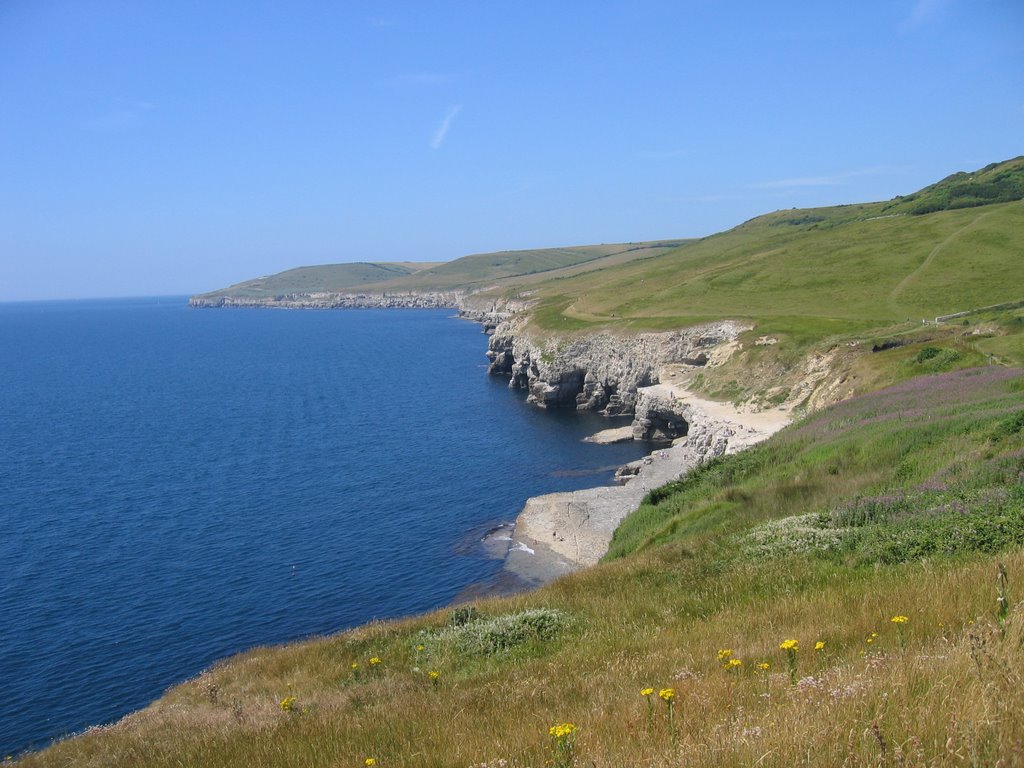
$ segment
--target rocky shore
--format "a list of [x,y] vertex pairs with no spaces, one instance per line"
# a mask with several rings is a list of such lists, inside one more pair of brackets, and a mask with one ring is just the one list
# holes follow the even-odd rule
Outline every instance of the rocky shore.
[[502,537],[508,547],[504,569],[517,584],[536,585],[598,562],[607,551],[614,531],[625,516],[637,508],[648,491],[676,479],[700,463],[762,441],[789,422],[790,414],[782,409],[754,412],[700,398],[685,385],[695,371],[724,363],[739,346],[737,337],[750,326],[727,320],[666,332],[624,333],[605,331],[570,336],[530,332],[525,300],[483,301],[479,296],[453,291],[404,293],[298,293],[272,297],[236,297],[206,294],[190,298],[190,306],[310,309],[365,308],[454,308],[461,317],[479,323],[490,336],[487,353],[489,374],[508,377],[510,388],[528,391],[528,401],[542,408],[570,408],[597,411],[608,417],[632,417],[631,424],[603,431],[587,439],[597,442],[650,440],[653,453],[620,469],[615,478],[619,484],[529,498],[515,522],[510,538],[503,528]]
[[[631,429],[634,434],[644,434],[650,409],[662,414],[672,412],[676,419],[687,420],[687,434],[657,448],[645,458],[620,468],[616,478],[620,485],[597,487],[574,492],[548,494],[529,499],[516,520],[505,568],[527,584],[540,584],[566,573],[597,563],[607,551],[614,531],[625,516],[639,507],[645,495],[651,490],[681,477],[694,467],[714,457],[738,451],[762,441],[789,423],[791,415],[780,409],[747,413],[728,404],[703,400],[682,386],[667,383],[639,389],[638,394],[638,414]],[[621,438],[622,428],[609,431]]]
[[528,391],[528,401],[540,407],[563,407],[597,411],[607,416],[633,416],[631,425],[606,430],[587,439],[597,442],[649,440],[654,451],[644,459],[619,469],[616,485],[529,498],[515,523],[505,568],[528,584],[537,584],[597,562],[606,553],[614,531],[625,516],[637,508],[648,491],[676,479],[700,463],[760,442],[789,423],[790,413],[781,409],[753,412],[701,398],[685,386],[691,375],[703,368],[722,364],[738,347],[737,336],[750,327],[733,321],[722,321],[664,333],[619,334],[607,331],[568,337],[531,334],[522,315],[511,313],[494,324],[487,354],[490,374],[508,376],[510,388]]

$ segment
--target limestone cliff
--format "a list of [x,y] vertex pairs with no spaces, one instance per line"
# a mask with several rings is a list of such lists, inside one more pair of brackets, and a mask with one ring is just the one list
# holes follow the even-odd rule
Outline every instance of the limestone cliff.
[[[554,336],[531,333],[521,316],[513,316],[497,324],[491,337],[487,354],[490,361],[489,373],[510,376],[510,387],[529,391],[528,400],[542,407],[566,407],[599,411],[608,416],[636,414],[638,389],[658,383],[660,369],[669,363],[704,367],[716,350],[732,341],[749,326],[726,320],[669,332],[648,332],[629,335],[604,331],[578,336]],[[661,427],[667,440],[686,432],[672,433],[667,416]]]

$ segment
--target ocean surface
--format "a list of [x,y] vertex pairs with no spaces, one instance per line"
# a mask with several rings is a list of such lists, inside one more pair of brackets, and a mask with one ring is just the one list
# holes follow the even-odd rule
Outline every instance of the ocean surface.
[[0,721],[0,756],[33,748],[144,706],[167,689],[233,652],[444,606],[471,585],[489,587],[503,565],[479,543],[489,529],[515,519],[527,496],[609,483],[615,466],[643,455],[643,445],[597,446],[580,442],[587,433],[624,423],[534,408],[486,372],[486,339],[478,325],[431,310],[273,311],[189,310],[181,298],[0,304],[0,685],[5,703]]

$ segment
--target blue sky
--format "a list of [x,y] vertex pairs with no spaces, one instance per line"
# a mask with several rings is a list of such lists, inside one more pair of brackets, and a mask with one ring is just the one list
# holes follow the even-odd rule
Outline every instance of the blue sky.
[[189,2],[3,0],[0,4],[0,300],[182,294],[202,291],[299,265],[343,261],[446,260],[473,252],[706,235],[775,209],[892,198],[951,174],[1024,153],[1024,4],[1016,0],[896,0],[848,2],[533,2]]

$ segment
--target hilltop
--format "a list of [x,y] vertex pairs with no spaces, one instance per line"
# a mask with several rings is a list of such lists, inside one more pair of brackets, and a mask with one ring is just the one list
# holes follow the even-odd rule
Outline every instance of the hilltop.
[[288,305],[318,294],[355,294],[464,293],[501,284],[511,278],[530,279],[541,274],[546,277],[579,273],[628,260],[656,255],[679,245],[682,241],[656,241],[645,243],[611,244],[473,254],[449,262],[431,263],[422,262],[382,263],[364,262],[302,267],[247,281],[225,288],[191,297],[193,306],[219,306],[232,300],[254,306]]

